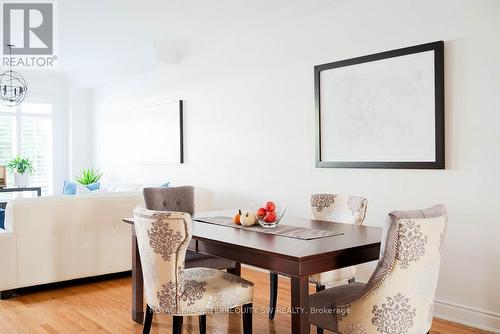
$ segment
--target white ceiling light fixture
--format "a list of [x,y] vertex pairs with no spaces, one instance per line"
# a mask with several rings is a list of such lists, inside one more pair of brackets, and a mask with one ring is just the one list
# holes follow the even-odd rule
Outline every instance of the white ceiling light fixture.
[[179,64],[181,61],[181,55],[178,47],[176,43],[167,41],[159,40],[154,40],[153,43],[155,58],[157,62],[165,64]]
[[26,96],[27,92],[27,83],[21,74],[12,70],[12,48],[14,45],[10,44],[6,44],[9,48],[9,65],[10,69],[0,75],[0,102],[6,106],[13,107],[23,102]]

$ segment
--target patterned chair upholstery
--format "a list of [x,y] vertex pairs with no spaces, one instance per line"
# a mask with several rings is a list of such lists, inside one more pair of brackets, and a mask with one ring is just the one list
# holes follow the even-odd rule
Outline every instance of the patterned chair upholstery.
[[[185,269],[185,257],[188,245],[191,239],[191,217],[188,213],[148,210],[142,207],[137,207],[134,212],[134,223],[143,271],[145,296],[148,307],[145,323],[145,332],[149,332],[153,312],[162,313],[178,316],[188,316],[227,312],[231,309],[238,306],[244,306],[246,320],[245,333],[251,333],[251,317],[249,326],[248,324],[253,296],[253,283],[232,274],[209,268],[199,268]],[[180,332],[181,321],[174,321],[174,332]]]
[[[313,219],[317,220],[332,221],[342,223],[356,224],[361,225],[365,217],[367,205],[367,199],[362,197],[346,195],[326,194],[312,194],[310,201],[310,206],[312,213]],[[348,267],[314,275],[310,277],[310,283],[316,284],[317,291],[324,290],[326,284],[330,283],[346,281],[350,282],[354,281],[356,270],[355,266]],[[275,315],[278,286],[278,274],[270,272],[270,294],[269,319],[273,319]],[[318,333],[323,332],[318,328]]]
[[[367,206],[367,199],[362,197],[357,196],[330,194],[312,194],[311,199],[310,206],[313,218],[317,220],[332,221],[334,222],[361,225],[365,218]],[[351,281],[354,279],[356,272],[356,266],[348,267],[314,275],[310,277],[310,282],[315,284],[321,288],[327,284],[344,281],[346,280]]]
[[375,270],[367,284],[356,283],[325,290],[310,296],[310,320],[312,324],[343,334],[393,333],[404,334],[420,334],[428,332],[432,324],[434,297],[438,279],[441,255],[447,227],[447,215],[444,206],[438,205],[428,209],[412,211],[394,211],[389,214],[390,220],[385,230],[381,250],[381,256]]

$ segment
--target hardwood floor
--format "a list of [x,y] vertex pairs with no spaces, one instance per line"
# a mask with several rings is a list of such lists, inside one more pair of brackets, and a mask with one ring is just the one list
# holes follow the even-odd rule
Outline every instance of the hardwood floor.
[[[47,333],[51,334],[60,333],[64,334],[79,333],[113,333],[140,334],[143,326],[134,323],[130,316],[131,311],[130,300],[131,289],[130,278],[127,277],[87,284],[35,292],[19,296],[8,300],[0,301],[0,334],[27,333]],[[289,306],[290,285],[287,279],[281,278],[279,283],[278,310],[275,320],[270,322],[267,318],[266,309],[269,294],[268,275],[243,268],[242,275],[246,278],[256,283],[254,307],[256,312],[254,316],[254,333],[260,333],[283,334],[290,333],[289,316],[285,311]],[[238,313],[229,315],[207,315],[207,333],[229,333],[233,334],[242,333],[241,317]],[[457,324],[435,319],[431,330],[431,334],[453,334],[488,333],[480,330],[468,328]],[[164,315],[156,315],[153,320],[152,333],[171,333],[171,317]],[[186,317],[184,321],[183,333],[198,333],[198,322],[197,318]],[[316,329],[311,325],[311,333],[316,333]]]

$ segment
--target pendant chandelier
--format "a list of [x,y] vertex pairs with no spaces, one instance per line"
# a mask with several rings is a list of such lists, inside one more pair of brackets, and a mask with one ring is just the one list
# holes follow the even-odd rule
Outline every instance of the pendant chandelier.
[[9,65],[10,69],[0,75],[0,102],[6,106],[13,107],[23,102],[26,96],[27,90],[27,83],[21,74],[12,70],[12,48],[14,45],[10,44],[6,44],[9,48]]

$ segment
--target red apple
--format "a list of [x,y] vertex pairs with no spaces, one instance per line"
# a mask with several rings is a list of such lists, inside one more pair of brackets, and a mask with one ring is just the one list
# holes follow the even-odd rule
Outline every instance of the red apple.
[[267,213],[264,218],[264,221],[267,223],[273,223],[275,222],[277,218],[277,214],[273,211],[271,212],[267,212]]
[[262,219],[266,216],[267,210],[264,208],[259,208],[256,215],[258,219]]
[[276,208],[276,206],[272,201],[268,201],[265,206],[265,209],[269,212],[274,212]]

